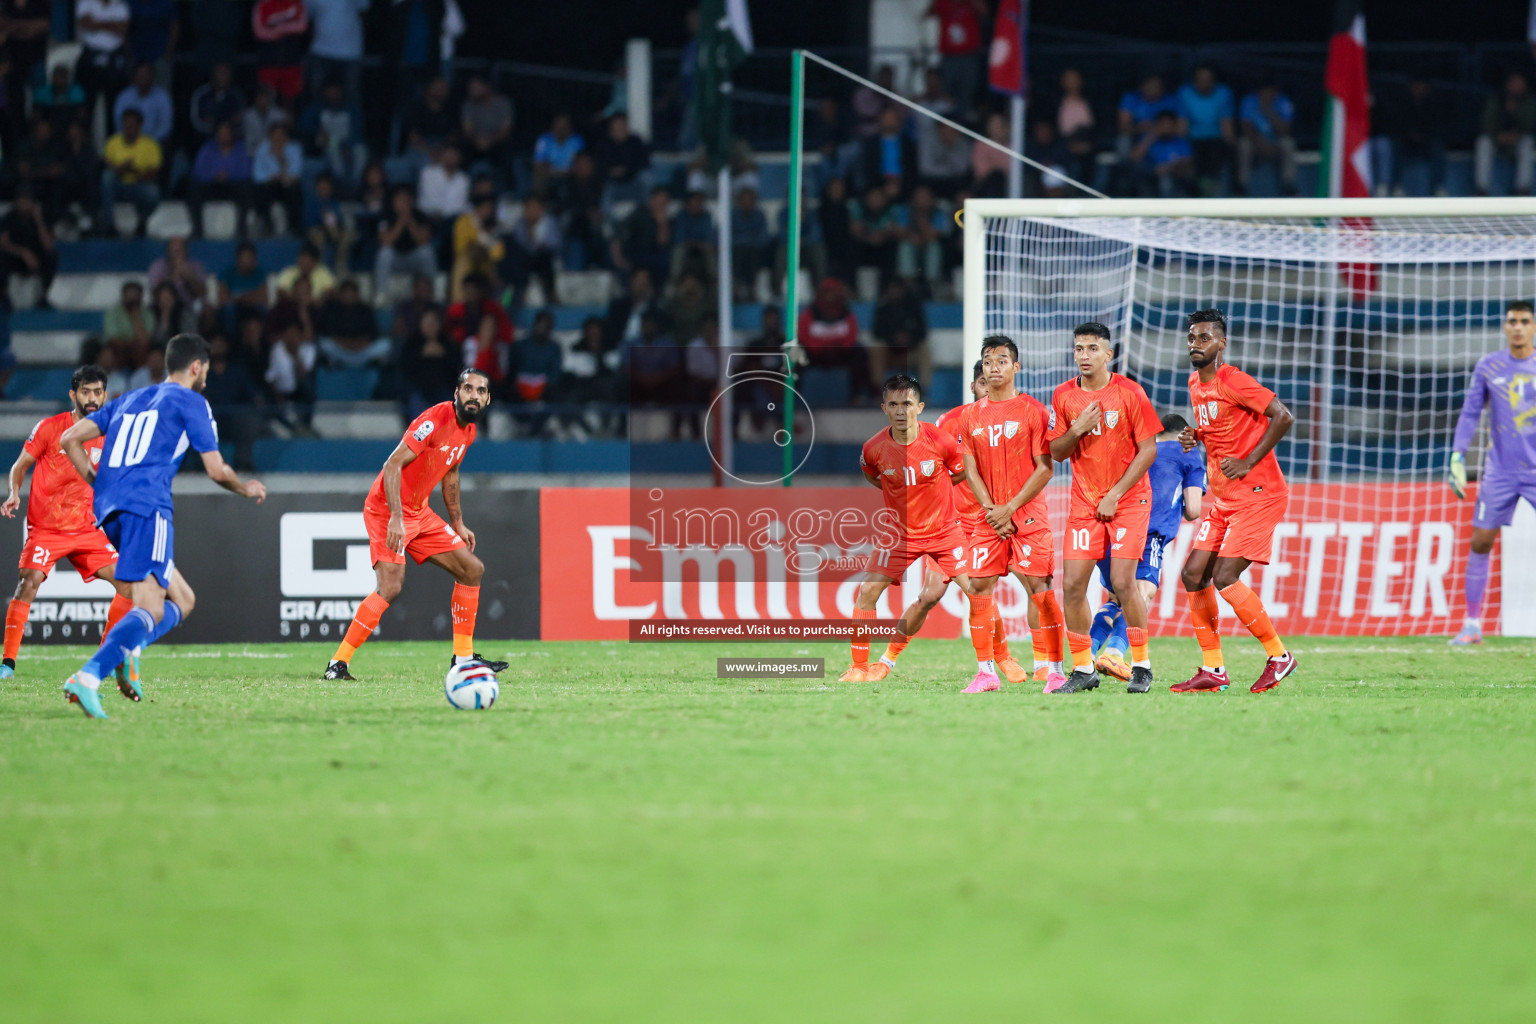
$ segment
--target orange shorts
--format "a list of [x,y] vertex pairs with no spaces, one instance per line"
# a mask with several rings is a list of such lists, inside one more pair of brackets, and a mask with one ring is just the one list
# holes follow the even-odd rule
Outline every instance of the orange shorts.
[[419,565],[429,558],[465,546],[463,539],[439,516],[427,506],[414,514],[407,513],[404,518],[404,551],[392,551],[386,543],[389,514],[387,510],[382,512],[364,505],[363,515],[370,544],[370,558],[373,565],[383,562],[404,564],[407,553]]
[[1031,577],[1050,577],[1054,571],[1054,539],[1047,519],[1021,525],[1008,538],[1001,538],[983,521],[972,535],[970,576],[980,578],[1000,577],[1012,569]]
[[1241,558],[1254,563],[1268,565],[1271,557],[1274,530],[1284,517],[1288,507],[1288,494],[1267,496],[1257,501],[1226,502],[1218,499],[1210,503],[1196,531],[1193,550],[1214,551],[1222,558]]
[[1066,537],[1066,559],[1096,561],[1105,557],[1139,561],[1144,550],[1150,521],[1151,497],[1127,498],[1122,499],[1113,518],[1108,521],[1098,520],[1095,508],[1087,508],[1074,501],[1070,507]]
[[911,563],[926,555],[936,564],[938,571],[948,579],[953,579],[966,571],[965,562],[968,549],[966,538],[960,526],[957,522],[941,537],[913,543],[904,538],[891,548],[875,548],[865,566],[865,572],[885,577],[892,580],[900,580]]
[[29,527],[24,543],[19,564],[21,570],[35,569],[49,574],[58,559],[67,558],[83,579],[91,581],[102,568],[115,564],[118,557],[117,552],[103,532],[99,529],[77,532],[67,532]]

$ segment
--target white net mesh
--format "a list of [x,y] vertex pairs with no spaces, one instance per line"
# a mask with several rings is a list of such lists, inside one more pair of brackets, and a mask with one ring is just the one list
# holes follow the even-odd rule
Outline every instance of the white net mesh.
[[[1121,347],[1117,369],[1141,383],[1160,412],[1188,415],[1188,361],[1183,320],[1195,308],[1220,307],[1230,319],[1228,359],[1277,393],[1298,421],[1276,452],[1293,491],[1289,514],[1277,534],[1270,568],[1252,567],[1253,584],[1283,634],[1429,634],[1454,632],[1463,615],[1463,572],[1475,492],[1459,503],[1444,482],[1454,426],[1473,367],[1481,356],[1506,345],[1499,326],[1506,301],[1536,295],[1536,217],[1407,218],[1343,221],[1180,217],[992,218],[986,220],[985,333],[1009,334],[1021,348],[1023,388],[1047,403],[1055,386],[1076,374],[1070,356],[1072,326],[1088,319],[1108,324]],[[1166,558],[1162,593],[1153,608],[1153,625],[1167,632],[1185,627],[1185,605],[1177,577],[1195,530],[1187,523]],[[1501,589],[1497,555],[1482,619],[1493,630],[1500,624]],[[1053,486],[1058,529],[1065,515],[1067,473],[1059,471]],[[1483,444],[1481,434],[1468,461],[1476,475]]]

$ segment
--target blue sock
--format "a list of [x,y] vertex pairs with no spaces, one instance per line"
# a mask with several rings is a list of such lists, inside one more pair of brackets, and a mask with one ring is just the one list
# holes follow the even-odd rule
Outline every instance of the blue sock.
[[129,651],[144,644],[156,626],[149,612],[139,608],[133,608],[105,635],[98,651],[81,669],[99,679],[105,679],[121,664]]
[[1122,611],[1116,607],[1116,616],[1108,643],[1108,645],[1116,648],[1123,657],[1129,650],[1130,645],[1128,639],[1126,619]]
[[1111,601],[1104,604],[1094,615],[1090,629],[1091,650],[1095,655],[1099,653],[1106,640],[1113,634],[1114,624],[1117,619],[1122,619],[1119,606]]
[[141,646],[148,646],[156,642],[172,629],[179,625],[183,619],[183,613],[179,607],[174,601],[166,600],[164,604],[163,616],[161,621],[144,641]]

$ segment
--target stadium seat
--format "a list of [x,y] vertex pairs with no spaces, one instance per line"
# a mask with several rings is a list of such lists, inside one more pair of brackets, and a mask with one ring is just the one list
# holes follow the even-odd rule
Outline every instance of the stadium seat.
[[319,401],[366,401],[371,399],[379,383],[379,371],[373,368],[353,369],[330,369],[322,368],[316,372],[316,396]]
[[22,367],[13,372],[5,388],[5,397],[10,400],[27,399],[64,402],[67,398],[73,372],[72,367],[48,367],[44,368]]
[[847,405],[850,392],[850,376],[848,370],[839,368],[809,367],[802,372],[794,386],[812,410],[821,407],[842,407]]

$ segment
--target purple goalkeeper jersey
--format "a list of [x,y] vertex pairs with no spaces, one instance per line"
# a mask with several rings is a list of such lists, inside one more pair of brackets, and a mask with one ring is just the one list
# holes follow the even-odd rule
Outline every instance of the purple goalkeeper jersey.
[[1452,447],[1454,451],[1466,452],[1471,444],[1484,408],[1488,408],[1490,419],[1490,445],[1483,474],[1485,481],[1493,474],[1523,483],[1536,482],[1536,356],[1517,360],[1506,349],[1483,356],[1477,363],[1456,428]]

